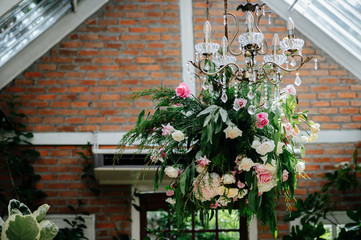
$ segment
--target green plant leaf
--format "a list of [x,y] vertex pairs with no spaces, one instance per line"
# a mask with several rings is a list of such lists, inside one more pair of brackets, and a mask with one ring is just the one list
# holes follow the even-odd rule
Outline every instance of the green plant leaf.
[[56,226],[53,222],[48,220],[43,220],[45,221],[40,222],[39,227],[40,225],[40,236],[39,240],[51,240],[57,235],[59,230],[58,226]]
[[37,221],[39,223],[43,220],[47,212],[50,207],[48,204],[44,204],[40,206],[37,210],[33,212],[33,216]]
[[28,215],[22,216],[19,214],[15,214],[17,215],[13,215],[9,216],[8,220],[4,223],[3,229],[2,238],[12,240],[20,239],[23,240],[38,240],[39,238],[39,225],[36,220],[32,215]]

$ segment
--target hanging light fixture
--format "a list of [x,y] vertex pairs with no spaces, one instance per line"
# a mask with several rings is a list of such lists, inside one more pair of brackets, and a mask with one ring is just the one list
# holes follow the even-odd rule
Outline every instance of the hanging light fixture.
[[[296,38],[294,31],[294,22],[290,17],[287,22],[288,36],[281,40],[276,32],[272,40],[272,48],[269,48],[266,40],[260,28],[260,19],[268,15],[268,21],[271,25],[271,13],[266,10],[266,5],[247,2],[238,6],[237,11],[241,11],[245,13],[245,18],[246,32],[239,34],[240,28],[237,17],[234,14],[227,12],[227,0],[224,0],[224,17],[225,34],[220,44],[211,41],[211,25],[208,20],[205,22],[203,30],[204,34],[204,42],[196,44],[195,49],[197,50],[195,61],[189,61],[200,72],[194,75],[202,81],[202,88],[206,91],[216,100],[221,100],[225,105],[230,100],[234,101],[234,110],[238,112],[239,108],[238,103],[241,96],[248,98],[249,103],[248,108],[249,114],[255,114],[257,110],[263,108],[267,109],[281,100],[280,84],[285,73],[296,72],[295,85],[299,86],[302,82],[300,77],[298,71],[304,64],[310,61],[312,57],[303,58],[302,53],[302,48],[304,44],[304,40]],[[236,25],[236,31],[230,41],[228,37],[228,18],[232,18]],[[239,44],[240,52],[233,52],[232,47],[237,35]],[[263,56],[263,62],[257,64],[256,57],[260,55]],[[244,64],[237,64],[237,57],[243,57]],[[234,91],[234,97],[229,97],[229,91]],[[207,2],[207,20],[209,17],[209,7]],[[315,69],[317,69],[317,59],[315,59]],[[193,74],[191,80],[195,79]]]

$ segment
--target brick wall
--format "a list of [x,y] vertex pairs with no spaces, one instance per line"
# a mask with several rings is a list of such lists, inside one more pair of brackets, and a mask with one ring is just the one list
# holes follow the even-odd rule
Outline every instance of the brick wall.
[[152,103],[143,99],[131,103],[124,100],[132,92],[162,85],[173,87],[177,86],[181,81],[181,60],[180,25],[178,1],[174,0],[162,1],[150,1],[111,0],[109,3],[27,69],[5,88],[1,91],[2,95],[18,95],[23,102],[22,111],[29,117],[27,126],[29,130],[38,132],[113,131],[128,131],[135,122],[140,109],[152,107]]
[[[179,1],[173,0],[111,0],[109,3],[32,65],[1,91],[2,96],[17,95],[24,103],[20,110],[28,115],[27,128],[32,131],[43,132],[126,131],[134,125],[138,113],[144,108],[149,109],[154,105],[146,98],[132,102],[124,101],[131,92],[161,85],[176,87],[181,81],[181,57]],[[97,239],[110,239],[115,227],[126,233],[130,232],[129,222],[130,212],[130,186],[102,186],[101,198],[93,195],[80,180],[82,165],[75,152],[80,150],[79,146],[36,146],[41,153],[41,157],[35,164],[36,171],[43,177],[39,185],[48,195],[47,202],[52,206],[51,211],[57,213],[68,212],[67,205],[76,203],[77,199],[81,198],[90,212],[96,214],[97,224]],[[359,129],[361,125],[361,84],[358,80],[298,32],[296,35],[306,40],[306,46],[303,51],[304,55],[316,55],[319,62],[319,70],[315,71],[311,62],[299,71],[304,84],[297,88],[301,107],[310,109],[313,114],[312,119],[322,124],[322,129]],[[319,189],[322,179],[319,175],[333,168],[333,164],[349,159],[355,147],[354,143],[347,144],[308,144],[306,154],[307,170],[312,180],[300,180],[296,196],[304,198],[310,193]],[[214,41],[219,42],[224,33],[222,24],[223,2],[212,0],[210,14]],[[193,0],[193,11],[195,42],[203,41],[203,27],[206,5],[204,0]],[[262,22],[262,29],[270,43],[274,32],[279,32],[282,39],[286,34],[285,22],[272,13],[272,25],[267,25],[267,20]],[[360,196],[360,191],[349,195],[339,195],[335,192],[332,199],[342,201],[341,208],[345,209],[353,205]],[[268,230],[261,230],[259,239],[271,239]],[[228,10],[238,15],[235,11],[238,1],[230,1]],[[279,226],[281,235],[288,231],[288,225],[280,221]],[[281,201],[278,214],[280,220],[285,213],[285,206]],[[293,83],[293,75],[285,79],[285,84]]]

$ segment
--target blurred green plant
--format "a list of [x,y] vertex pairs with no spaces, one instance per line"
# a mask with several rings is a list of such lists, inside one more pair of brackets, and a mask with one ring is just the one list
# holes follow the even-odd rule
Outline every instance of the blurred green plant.
[[[356,149],[353,154],[352,160],[354,164],[353,168],[348,162],[346,163],[339,164],[338,168],[332,172],[325,174],[325,178],[329,181],[322,187],[322,193],[315,192],[308,196],[305,201],[298,199],[295,204],[296,209],[283,217],[284,222],[289,222],[300,218],[300,226],[293,226],[289,235],[283,237],[283,240],[324,240],[326,236],[326,230],[322,220],[326,220],[332,224],[337,226],[339,221],[332,215],[332,211],[334,211],[334,205],[331,205],[330,199],[328,193],[329,188],[335,186],[338,191],[345,192],[353,188],[357,188],[358,186],[357,173],[360,172],[360,168],[357,164],[358,151]],[[361,239],[361,207],[355,211],[348,210],[347,215],[354,223],[349,223],[342,227],[340,233],[334,240],[340,240]]]
[[[9,176],[13,189],[10,198],[15,198],[26,205],[31,209],[35,209],[38,205],[37,203],[46,197],[44,192],[35,188],[35,183],[41,179],[40,175],[36,174],[30,162],[38,158],[40,154],[31,144],[30,139],[33,138],[33,133],[26,131],[26,127],[23,122],[27,119],[26,115],[17,111],[22,104],[14,97],[6,100],[9,111],[8,115],[5,115],[4,112],[0,111],[0,159],[5,171]],[[1,193],[0,196],[0,200],[6,205],[9,199],[5,194]],[[2,189],[3,193],[7,189],[5,185]]]
[[63,219],[63,221],[67,223],[69,227],[59,229],[58,235],[53,239],[55,240],[74,240],[89,239],[84,235],[84,231],[87,227],[85,224],[85,219],[80,215],[89,215],[89,212],[80,210],[83,208],[84,204],[81,200],[78,200],[78,204],[77,208],[72,207],[74,206],[68,205],[68,207],[75,216],[72,220],[67,219]]

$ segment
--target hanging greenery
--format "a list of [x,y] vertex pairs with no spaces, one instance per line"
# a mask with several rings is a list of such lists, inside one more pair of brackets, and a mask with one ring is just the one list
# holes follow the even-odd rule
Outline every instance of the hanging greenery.
[[[287,199],[293,199],[296,186],[296,174],[304,176],[305,163],[300,159],[304,151],[303,142],[311,142],[316,140],[320,125],[309,120],[306,111],[298,113],[296,91],[292,84],[282,89],[279,100],[274,101],[270,108],[257,108],[255,114],[250,114],[248,110],[250,103],[245,99],[250,90],[256,95],[253,101],[262,106],[261,91],[272,91],[269,89],[249,88],[247,84],[240,85],[236,90],[230,83],[231,75],[225,72],[227,89],[218,84],[217,75],[207,77],[211,87],[201,91],[198,97],[191,95],[188,85],[182,82],[176,90],[162,87],[135,93],[132,99],[150,96],[156,103],[156,110],[145,114],[145,110],[139,114],[136,127],[125,135],[120,142],[118,158],[126,147],[135,146],[140,150],[148,150],[150,159],[145,168],[155,165],[157,169],[154,179],[154,185],[156,190],[166,175],[172,181],[167,187],[167,202],[173,206],[175,218],[180,228],[186,216],[197,210],[203,218],[213,215],[202,216],[203,212],[213,211],[217,209],[233,209],[236,202],[241,215],[251,217],[254,213],[260,221],[269,226],[274,236],[277,237],[277,228],[275,210],[276,201],[279,195],[285,195]],[[310,128],[311,133],[299,131],[305,127]],[[233,106],[237,97],[238,107]],[[227,93],[226,98],[220,92]]]

